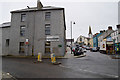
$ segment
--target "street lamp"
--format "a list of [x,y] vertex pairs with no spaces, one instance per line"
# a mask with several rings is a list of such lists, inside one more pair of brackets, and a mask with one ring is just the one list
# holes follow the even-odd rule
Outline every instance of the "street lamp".
[[72,24],[74,24],[76,23],[71,21],[71,55],[72,53]]

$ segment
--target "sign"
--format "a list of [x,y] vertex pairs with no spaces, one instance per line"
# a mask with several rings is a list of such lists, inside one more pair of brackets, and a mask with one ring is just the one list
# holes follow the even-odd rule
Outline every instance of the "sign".
[[107,42],[107,44],[113,44],[113,42]]
[[62,47],[62,45],[58,45],[58,47]]
[[28,41],[28,40],[27,38],[25,44],[29,44]]
[[59,36],[47,36],[46,39],[46,41],[59,41]]

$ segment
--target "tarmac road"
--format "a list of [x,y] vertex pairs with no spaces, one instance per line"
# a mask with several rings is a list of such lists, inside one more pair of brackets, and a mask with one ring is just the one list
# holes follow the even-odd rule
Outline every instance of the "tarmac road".
[[[88,51],[86,54],[86,57],[78,58],[61,59],[57,59],[57,61],[59,61],[63,64],[57,65],[52,65],[50,61],[50,59],[43,59],[43,63],[33,63],[37,60],[36,59],[28,58],[13,58],[3,57],[2,60],[2,69],[4,72],[8,72],[13,76],[16,78],[118,78],[118,59],[112,59],[107,55],[102,54],[98,52],[92,52]],[[68,54],[70,54],[69,52]]]

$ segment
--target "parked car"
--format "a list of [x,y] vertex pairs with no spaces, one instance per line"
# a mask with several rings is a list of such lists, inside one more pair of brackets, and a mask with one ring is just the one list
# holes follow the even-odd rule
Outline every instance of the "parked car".
[[88,51],[84,48],[83,47],[83,52],[86,53]]
[[81,47],[76,47],[75,49],[74,56],[76,56],[80,55],[84,53],[83,50],[83,48]]
[[77,47],[73,46],[72,49],[72,53],[76,52],[75,51],[75,48]]
[[86,49],[87,46],[85,45],[83,45],[82,48]]
[[86,50],[90,50],[90,47],[86,47]]
[[94,47],[90,50],[94,52],[98,51],[96,47]]

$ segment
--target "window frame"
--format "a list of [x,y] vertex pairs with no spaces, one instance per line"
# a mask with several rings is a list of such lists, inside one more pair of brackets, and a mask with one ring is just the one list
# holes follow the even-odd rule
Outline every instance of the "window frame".
[[27,26],[23,25],[21,26],[20,27],[20,36],[24,37],[25,35],[26,27]]
[[25,22],[26,20],[26,14],[21,14],[21,22]]
[[[47,53],[51,53],[51,42],[50,41],[45,41],[45,50],[44,52]],[[46,43],[48,42],[49,44],[48,46]],[[48,51],[46,50],[49,49]]]
[[50,20],[51,18],[51,12],[45,12],[45,20]]
[[6,39],[6,47],[10,47],[9,46],[10,39]]
[[[25,53],[25,42],[19,42],[19,53]],[[22,45],[20,44],[23,43]]]
[[51,35],[51,29],[50,24],[45,24],[45,35]]

